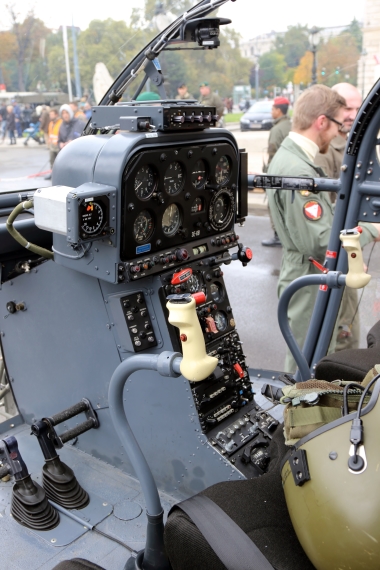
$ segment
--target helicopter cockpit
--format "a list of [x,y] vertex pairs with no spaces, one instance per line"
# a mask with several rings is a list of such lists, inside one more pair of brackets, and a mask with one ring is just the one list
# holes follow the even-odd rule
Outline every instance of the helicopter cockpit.
[[[379,162],[376,156],[380,118],[380,94],[376,85],[363,105],[350,136],[340,180],[290,178],[248,175],[248,156],[228,130],[217,126],[220,118],[214,106],[200,106],[196,101],[167,99],[159,54],[179,49],[214,50],[220,45],[219,27],[231,21],[211,14],[228,0],[203,0],[168,26],[129,63],[96,107],[81,137],[64,147],[54,163],[51,187],[0,195],[1,275],[0,300],[6,311],[0,335],[7,377],[20,414],[1,425],[0,472],[4,509],[0,522],[24,554],[17,568],[100,568],[85,562],[61,562],[73,556],[95,560],[112,568],[156,570],[272,568],[291,570],[313,568],[318,554],[304,553],[290,520],[281,483],[280,464],[287,450],[283,438],[283,404],[274,393],[312,379],[359,381],[378,363],[377,329],[372,333],[374,350],[326,356],[345,284],[359,288],[366,284],[356,226],[360,220],[375,221],[380,207]],[[294,378],[284,373],[273,380],[272,373],[259,379],[248,367],[223,272],[224,265],[251,263],[253,251],[238,236],[247,216],[248,189],[255,187],[333,191],[339,195],[328,249],[337,254],[326,259],[323,272],[312,280],[296,283],[279,306],[279,325],[299,367]],[[321,287],[303,351],[296,345],[287,321],[287,307],[296,289],[310,283]],[[200,524],[187,500],[199,493],[215,503]],[[365,401],[361,416],[372,422],[378,391],[374,388]],[[225,522],[219,510],[224,510],[246,534],[254,548]],[[161,99],[137,100],[149,81]],[[353,411],[336,420],[338,428],[349,429]],[[298,450],[288,460],[304,462],[305,450]],[[164,517],[178,501],[185,501],[171,512],[164,536]],[[300,469],[286,472],[298,486]],[[208,522],[214,533],[205,539],[202,529]],[[371,563],[380,556],[371,542]],[[42,560],[31,566],[29,551]],[[359,439],[351,455],[358,458]],[[13,555],[6,551],[7,568]],[[226,546],[215,554],[216,543]],[[371,470],[364,467],[353,478]],[[309,480],[302,474],[302,489]]]

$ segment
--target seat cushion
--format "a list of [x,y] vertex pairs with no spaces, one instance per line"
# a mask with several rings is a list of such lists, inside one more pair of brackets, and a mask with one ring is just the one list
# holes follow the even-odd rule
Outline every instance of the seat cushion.
[[380,364],[380,321],[370,329],[367,338],[367,349],[353,349],[345,350],[330,354],[321,359],[317,365],[315,373],[316,378],[331,381],[338,379],[343,379],[347,381],[361,382],[369,370],[376,364]]
[[[248,535],[277,570],[313,570],[313,566],[306,556],[296,536],[287,509],[280,474],[280,462],[287,449],[284,444],[284,440],[281,427],[276,432],[271,445],[271,470],[261,477],[243,481],[235,481],[219,483],[199,493],[210,498],[226,512]],[[226,570],[224,566],[189,517],[178,508],[174,507],[168,518],[165,530],[165,545],[173,570]],[[239,561],[236,560],[236,570],[239,570]],[[221,540],[228,540],[228,537],[221,537]]]

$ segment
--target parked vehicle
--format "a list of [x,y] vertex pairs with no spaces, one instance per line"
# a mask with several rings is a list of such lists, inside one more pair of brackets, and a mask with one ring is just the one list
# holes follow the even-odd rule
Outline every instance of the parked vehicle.
[[273,121],[272,117],[271,112],[273,101],[260,101],[253,104],[250,108],[241,118],[240,123],[240,127],[241,131],[250,130],[270,130],[273,125]]

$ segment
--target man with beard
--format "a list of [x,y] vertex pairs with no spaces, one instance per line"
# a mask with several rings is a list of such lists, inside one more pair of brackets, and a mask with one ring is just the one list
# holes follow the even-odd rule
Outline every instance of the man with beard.
[[[336,92],[346,100],[346,106],[344,112],[343,125],[338,134],[331,142],[328,151],[324,154],[318,153],[314,162],[322,168],[328,177],[338,179],[340,175],[348,134],[352,127],[357,114],[362,103],[362,98],[358,89],[354,86],[348,83],[340,83],[333,86],[332,90]],[[339,318],[338,329],[336,341],[336,351],[355,348],[359,348],[360,334],[360,318],[357,310],[358,302],[358,293],[356,289],[345,288],[342,304],[342,309]],[[331,193],[330,197],[333,203],[336,199],[336,193]]]
[[[320,272],[308,261],[309,255],[323,264],[329,239],[333,217],[333,206],[329,195],[325,191],[315,195],[308,191],[295,191],[293,201],[292,192],[285,190],[271,189],[267,191],[268,199],[276,231],[283,246],[283,255],[278,286],[278,293],[280,297],[285,288],[295,279],[300,276],[314,274]],[[346,101],[338,93],[323,85],[314,85],[301,94],[294,107],[292,130],[283,142],[269,165],[268,175],[304,177],[312,178],[325,176],[324,171],[313,162],[318,152],[326,153],[333,138],[337,136],[345,115]],[[290,326],[300,347],[302,348],[310,321],[318,289],[315,285],[303,288],[294,295],[289,306],[288,317]],[[362,247],[374,239],[380,240],[380,224],[362,224],[363,231],[360,239]],[[293,373],[297,367],[293,358],[288,350],[285,363],[285,370]]]

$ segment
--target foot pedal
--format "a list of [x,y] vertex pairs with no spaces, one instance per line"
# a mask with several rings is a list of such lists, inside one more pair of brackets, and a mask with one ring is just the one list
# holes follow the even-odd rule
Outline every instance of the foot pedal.
[[49,499],[67,509],[81,509],[87,506],[90,500],[87,492],[79,484],[72,469],[62,462],[58,456],[56,458],[47,460],[43,468],[43,487]]
[[59,514],[49,503],[45,492],[43,488],[32,480],[29,474],[28,476],[14,484],[11,505],[11,513],[14,519],[21,524],[31,529],[47,531],[55,528],[59,523]]
[[43,488],[32,480],[29,474],[26,466],[19,451],[17,440],[12,436],[4,439],[0,445],[0,455],[3,466],[2,471],[7,470],[8,474],[13,475],[16,481],[13,487],[11,506],[11,514],[18,523],[31,529],[48,531],[55,528],[59,523],[59,514],[49,503]]
[[[45,459],[45,464],[43,468],[43,487],[48,498],[52,501],[67,509],[81,509],[87,506],[90,500],[88,494],[78,482],[72,469],[60,460],[56,448],[62,448],[64,443],[93,428],[97,428],[99,424],[97,417],[88,399],[83,399],[79,403],[49,418],[45,418],[34,423],[31,427],[32,432],[37,438]],[[86,414],[87,420],[59,436],[53,427],[83,412]]]

